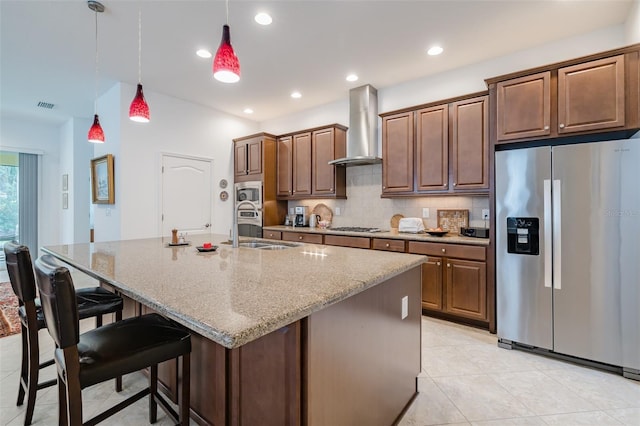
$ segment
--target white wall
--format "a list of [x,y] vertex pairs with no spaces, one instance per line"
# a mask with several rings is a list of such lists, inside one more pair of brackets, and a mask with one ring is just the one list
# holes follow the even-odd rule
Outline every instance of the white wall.
[[5,113],[0,116],[0,150],[41,154],[39,158],[39,189],[40,197],[38,201],[39,216],[38,233],[38,246],[58,244],[60,240],[61,183],[59,149],[60,130],[58,125],[48,124],[31,120],[23,117]]
[[116,205],[94,205],[95,241],[155,237],[160,235],[160,197],[161,187],[160,164],[162,152],[208,158],[213,159],[213,181],[212,232],[227,234],[231,226],[232,206],[230,201],[223,202],[218,198],[219,191],[218,182],[223,178],[233,183],[233,159],[232,139],[258,132],[258,123],[243,119],[162,94],[145,91],[145,97],[150,107],[151,121],[145,124],[129,121],[128,109],[136,87],[120,82],[99,99],[100,116],[106,139],[105,144],[95,146],[95,156],[111,153],[115,158],[115,185]]
[[[629,44],[625,41],[624,26],[620,25],[533,48],[505,56],[389,87],[378,88],[378,108],[381,113],[487,90],[485,79],[513,72],[616,48]],[[489,208],[488,197],[420,197],[408,199],[380,199],[382,173],[380,165],[347,167],[347,200],[318,200],[289,202],[289,208],[298,205],[307,205],[311,209],[321,201],[334,211],[339,206],[342,214],[334,217],[334,226],[373,226],[389,229],[389,218],[394,214],[402,214],[406,217],[421,217],[423,207],[430,207],[430,218],[423,221],[427,227],[436,227],[436,209],[468,209],[470,213],[470,226],[483,226],[482,209]],[[263,131],[278,134],[334,123],[349,125],[348,92],[344,99],[294,114],[262,122],[260,126]],[[381,125],[379,120],[379,135]]]
[[627,44],[631,44],[640,43],[640,0],[635,0],[629,14],[625,27],[625,40]]

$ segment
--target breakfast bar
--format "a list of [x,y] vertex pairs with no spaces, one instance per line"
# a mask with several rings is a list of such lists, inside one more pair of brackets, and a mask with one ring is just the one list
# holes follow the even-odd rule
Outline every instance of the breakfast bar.
[[[241,241],[240,248],[232,248],[224,235],[193,235],[188,245],[169,246],[169,238],[161,238],[53,246],[42,248],[63,262],[97,279],[105,286],[113,288],[127,299],[126,316],[157,312],[185,326],[192,332],[191,417],[200,424],[223,425],[306,425],[349,424],[388,425],[393,424],[416,394],[416,377],[420,371],[421,266],[425,256],[328,246],[267,241]],[[176,366],[168,363],[160,368],[163,390],[176,401],[180,378]],[[209,252],[197,250],[207,241],[218,248]]]

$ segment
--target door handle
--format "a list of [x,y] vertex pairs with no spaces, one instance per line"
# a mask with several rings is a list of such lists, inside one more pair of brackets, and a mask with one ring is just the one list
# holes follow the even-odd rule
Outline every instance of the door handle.
[[210,227],[212,225],[209,223],[207,223],[203,226],[206,228]]
[[553,185],[553,189],[552,193],[553,197],[553,281],[554,289],[561,290],[561,232],[562,225],[561,222],[561,181],[554,178]]
[[552,232],[551,189],[551,183],[550,179],[546,179],[543,181],[544,191],[544,247],[544,286],[550,288],[552,287]]

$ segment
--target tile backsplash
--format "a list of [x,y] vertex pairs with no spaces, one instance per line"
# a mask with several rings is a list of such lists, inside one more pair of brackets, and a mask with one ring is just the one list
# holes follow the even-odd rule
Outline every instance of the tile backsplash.
[[[489,196],[432,196],[409,198],[380,198],[382,177],[382,164],[375,165],[349,166],[346,171],[347,181],[347,200],[323,199],[289,201],[288,205],[289,209],[298,206],[308,206],[310,212],[317,203],[324,203],[334,211],[332,226],[355,226],[378,227],[387,231],[390,227],[390,219],[395,214],[401,214],[406,217],[422,217],[423,208],[429,208],[429,218],[423,219],[426,228],[435,228],[437,224],[437,209],[469,209],[469,227],[488,227],[489,221],[482,220],[482,209],[489,209]],[[341,210],[337,215],[337,208]]]

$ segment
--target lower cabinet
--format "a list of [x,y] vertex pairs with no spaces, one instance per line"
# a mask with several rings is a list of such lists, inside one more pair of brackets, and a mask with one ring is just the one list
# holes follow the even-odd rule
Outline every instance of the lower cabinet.
[[428,261],[422,265],[422,308],[427,312],[442,313],[458,317],[486,322],[488,321],[486,292],[487,288],[486,263],[486,248],[478,246],[469,246],[420,242],[409,242],[409,252],[428,255]]
[[290,232],[286,231],[282,233],[282,240],[287,241],[293,241],[314,244],[323,244],[323,234],[316,234],[300,232]]

